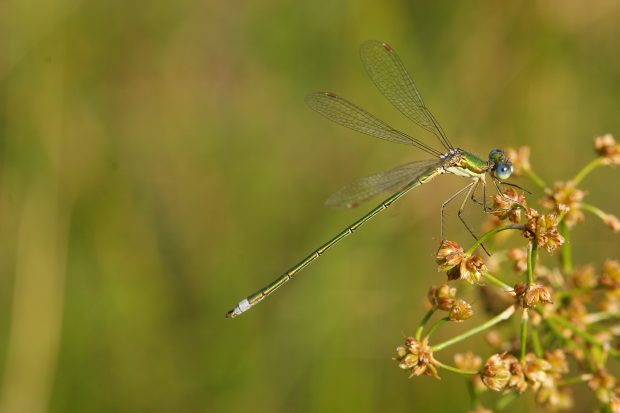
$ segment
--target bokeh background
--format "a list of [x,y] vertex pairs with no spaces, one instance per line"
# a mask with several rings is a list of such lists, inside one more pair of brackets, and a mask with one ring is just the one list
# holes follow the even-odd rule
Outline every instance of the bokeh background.
[[[494,147],[531,145],[533,167],[548,180],[567,179],[592,158],[591,137],[608,131],[620,136],[620,4],[615,1],[368,1],[147,1],[7,0],[0,7],[0,412],[287,412],[466,411],[468,402],[463,378],[444,372],[442,382],[427,378],[408,380],[391,359],[403,336],[412,333],[424,309],[427,286],[442,281],[433,260],[439,236],[439,206],[463,181],[447,176],[416,191],[314,264],[292,283],[249,313],[232,321],[223,316],[232,305],[278,275],[367,210],[327,210],[322,203],[330,193],[355,178],[425,156],[410,149],[368,138],[330,123],[304,106],[303,95],[316,90],[333,90],[417,136],[429,138],[390,107],[366,77],[358,57],[358,45],[368,38],[388,41],[400,54],[433,112],[456,144],[484,156]],[[598,221],[590,217],[575,233],[576,261],[600,264],[605,257],[618,255],[619,240]],[[619,215],[618,170],[598,170],[585,182],[590,202]],[[470,241],[452,214],[446,225],[451,238]],[[476,338],[454,348],[487,351]],[[515,412],[532,406],[527,398],[512,405]],[[483,220],[475,211],[468,214],[476,225]],[[437,338],[446,337],[459,328],[437,332]],[[452,349],[441,358],[450,363]]]

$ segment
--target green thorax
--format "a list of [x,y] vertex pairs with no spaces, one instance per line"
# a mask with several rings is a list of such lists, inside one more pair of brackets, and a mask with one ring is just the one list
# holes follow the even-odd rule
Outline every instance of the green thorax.
[[460,149],[454,149],[449,153],[444,156],[444,167],[447,171],[461,176],[472,177],[480,176],[489,170],[489,165],[487,161],[481,159],[473,154]]

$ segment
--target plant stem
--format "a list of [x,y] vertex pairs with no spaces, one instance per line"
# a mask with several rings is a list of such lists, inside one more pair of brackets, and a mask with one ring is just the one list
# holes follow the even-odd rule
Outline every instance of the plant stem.
[[575,384],[579,384],[589,380],[592,378],[592,374],[581,374],[581,375],[563,379],[556,384],[559,386],[565,386]]
[[560,234],[564,237],[565,241],[560,247],[560,256],[562,271],[565,275],[571,274],[573,270],[572,261],[572,254],[570,246],[570,237],[568,227],[563,219],[558,225]]
[[529,169],[524,169],[524,171],[533,182],[539,187],[543,189],[547,186],[544,180],[537,175],[533,170],[528,168]]
[[527,329],[529,317],[528,311],[527,309],[523,309],[521,317],[520,342],[520,361],[524,361],[526,355],[527,349]]
[[598,157],[583,167],[572,180],[576,186],[591,172],[598,167],[604,165],[605,158],[601,157]]
[[442,368],[459,374],[468,375],[476,375],[480,373],[479,371],[467,370],[460,369],[456,367],[452,366],[442,363],[437,360],[435,360],[438,366]]
[[450,339],[434,346],[430,349],[434,352],[436,352],[466,339],[497,324],[502,321],[509,319],[513,315],[515,311],[515,306],[511,305],[502,312],[484,323],[476,327]]
[[536,261],[537,250],[538,246],[535,240],[533,240],[528,243],[527,254],[527,284],[530,285],[534,284],[534,272]]
[[484,234],[476,240],[476,241],[466,252],[466,254],[471,255],[476,249],[489,238],[495,234],[502,231],[513,229],[517,229],[522,230],[524,226],[520,224],[509,224],[500,226],[493,229]]
[[417,329],[416,330],[415,338],[419,341],[423,331],[424,327],[436,310],[437,308],[433,306],[431,309],[430,308],[420,322]]
[[540,340],[540,337],[537,329],[532,329],[531,334],[532,347],[533,347],[535,355],[539,358],[543,357],[543,352]]
[[481,276],[492,284],[507,292],[512,291],[513,291],[513,287],[505,283],[488,272],[483,272]]
[[[587,342],[592,345],[599,347],[601,346],[601,342],[587,332],[580,329],[569,321],[562,317],[557,315],[549,316],[549,319],[569,329],[576,335],[582,338]],[[620,360],[620,352],[612,347],[605,349],[615,358]]]
[[448,321],[450,321],[450,318],[448,317],[443,317],[435,322],[431,327],[426,335],[426,337],[430,337],[438,327]]
[[600,209],[592,205],[586,203],[582,203],[581,206],[582,209],[587,211],[598,217],[602,220],[606,220],[604,219],[609,215]]

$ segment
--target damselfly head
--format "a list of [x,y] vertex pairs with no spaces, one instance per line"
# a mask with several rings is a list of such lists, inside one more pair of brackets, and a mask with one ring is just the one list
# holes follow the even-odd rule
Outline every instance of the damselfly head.
[[511,175],[513,171],[512,165],[510,161],[506,158],[505,154],[502,150],[498,149],[492,149],[489,154],[489,160],[488,160],[491,172],[495,177],[501,180],[508,179]]

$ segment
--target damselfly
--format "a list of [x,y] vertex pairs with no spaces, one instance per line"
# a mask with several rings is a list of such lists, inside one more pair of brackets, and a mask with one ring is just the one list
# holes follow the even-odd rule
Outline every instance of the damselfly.
[[[366,41],[360,48],[361,60],[369,76],[380,91],[399,111],[422,128],[434,135],[442,146],[442,150],[438,150],[414,137],[395,129],[383,121],[348,101],[330,92],[319,92],[308,95],[305,100],[311,108],[334,122],[360,132],[395,143],[413,146],[432,156],[432,159],[412,162],[387,171],[359,179],[333,194],[325,203],[329,206],[355,206],[383,192],[394,193],[369,212],[314,251],[271,283],[239,302],[226,316],[235,317],[248,310],[290,280],[303,269],[336,244],[354,232],[372,218],[386,209],[410,190],[431,180],[441,174],[448,173],[472,179],[467,185],[442,204],[442,211],[447,204],[461,194],[465,194],[457,215],[473,235],[461,215],[465,204],[476,192],[481,183],[486,197],[486,174],[488,173],[500,194],[499,182],[510,177],[513,168],[501,150],[495,149],[490,152],[486,161],[471,153],[454,147],[437,121],[425,105],[413,81],[396,53],[388,44],[377,41]],[[484,202],[483,209],[488,212]]]

